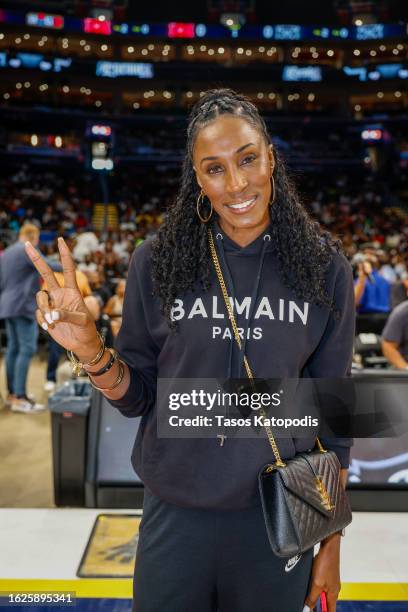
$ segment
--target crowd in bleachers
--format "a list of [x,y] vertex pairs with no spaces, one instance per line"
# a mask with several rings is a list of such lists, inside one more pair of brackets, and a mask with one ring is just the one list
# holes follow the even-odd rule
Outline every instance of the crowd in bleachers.
[[[82,270],[88,274],[97,272],[109,282],[125,274],[130,255],[137,243],[155,232],[162,221],[166,209],[175,198],[178,184],[179,168],[152,165],[119,171],[109,180],[110,200],[116,203],[119,216],[119,226],[102,237],[101,231],[93,230],[93,204],[103,201],[97,177],[91,173],[42,170],[22,164],[21,168],[0,175],[0,253],[25,222],[33,222],[41,228],[41,250],[51,258],[56,252],[55,238],[61,234],[67,237]],[[305,204],[310,212],[323,226],[341,239],[347,256],[354,262],[364,253],[376,252],[379,273],[392,284],[408,279],[408,228],[406,211],[396,205],[395,200],[369,173],[365,177],[309,175],[296,177]],[[85,238],[91,229],[94,235],[92,241]]]

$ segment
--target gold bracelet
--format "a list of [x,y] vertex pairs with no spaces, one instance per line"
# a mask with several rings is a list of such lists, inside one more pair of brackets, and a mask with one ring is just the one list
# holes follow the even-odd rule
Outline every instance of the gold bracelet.
[[82,370],[86,367],[93,366],[97,364],[102,358],[104,354],[105,350],[105,340],[103,336],[98,332],[97,333],[100,340],[101,344],[100,348],[96,356],[90,361],[86,363],[80,362],[73,352],[70,350],[67,351],[67,355],[72,367],[72,371],[76,376],[80,376]]
[[118,376],[115,381],[111,386],[104,388],[99,387],[94,384],[91,379],[92,374],[88,373],[88,375],[89,379],[92,386],[99,391],[103,392],[108,390],[112,390],[119,386],[122,381],[124,377],[125,371],[124,363],[119,359],[118,361],[119,367],[119,372]]

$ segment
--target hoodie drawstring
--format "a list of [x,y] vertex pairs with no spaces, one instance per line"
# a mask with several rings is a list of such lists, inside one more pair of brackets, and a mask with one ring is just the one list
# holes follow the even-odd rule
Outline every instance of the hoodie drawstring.
[[[241,377],[247,339],[247,334],[252,318],[259,290],[264,260],[268,244],[271,238],[269,234],[264,234],[264,242],[259,262],[257,273],[252,292],[248,316],[243,335],[239,357],[239,362],[237,378]],[[221,245],[218,252],[222,268],[225,274],[227,287],[229,295],[232,299],[232,307],[234,307],[235,293],[234,285],[230,270],[226,260],[223,242],[223,238],[221,233],[217,233],[216,237],[217,243]],[[230,346],[227,378],[231,378],[232,372],[232,366],[233,346],[236,341],[232,335]]]

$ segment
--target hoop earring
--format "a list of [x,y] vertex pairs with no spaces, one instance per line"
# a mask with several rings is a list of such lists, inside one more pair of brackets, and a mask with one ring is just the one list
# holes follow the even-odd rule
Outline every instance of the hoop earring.
[[274,178],[272,173],[271,177],[272,189],[272,193],[273,197],[271,198],[270,205],[271,206],[274,204],[276,196],[275,185],[275,183]]
[[197,213],[200,219],[203,223],[207,223],[211,218],[212,217],[213,209],[212,203],[210,201],[211,207],[211,209],[209,214],[207,218],[203,217],[200,212],[200,208],[205,196],[205,195],[202,189],[197,199],[196,206]]

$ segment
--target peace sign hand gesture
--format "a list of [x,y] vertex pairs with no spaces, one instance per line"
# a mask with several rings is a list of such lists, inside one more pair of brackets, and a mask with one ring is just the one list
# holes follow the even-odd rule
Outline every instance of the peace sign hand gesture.
[[77,284],[75,272],[75,264],[71,253],[63,238],[59,236],[58,245],[64,276],[64,288],[60,286],[53,272],[39,253],[29,242],[25,243],[26,253],[47,285],[48,291],[42,290],[38,292],[36,297],[38,308],[36,315],[37,321],[42,328],[48,331],[51,337],[65,349],[73,351],[83,363],[93,359],[98,352],[100,344],[94,320],[86,306]]

